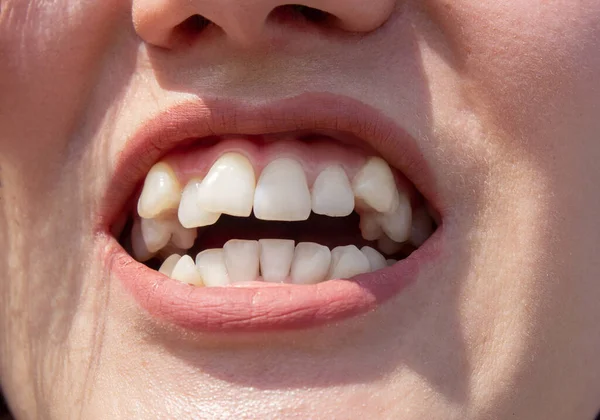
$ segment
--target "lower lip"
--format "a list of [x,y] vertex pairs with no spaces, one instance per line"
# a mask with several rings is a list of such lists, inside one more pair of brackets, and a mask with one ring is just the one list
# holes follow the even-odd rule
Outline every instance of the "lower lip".
[[140,306],[155,318],[198,332],[252,332],[294,330],[309,328],[357,316],[376,309],[390,298],[398,295],[417,279],[421,270],[439,256],[442,231],[440,226],[430,239],[407,258],[388,268],[355,277],[351,280],[332,280],[314,285],[296,285],[284,284],[267,287],[222,287],[208,288],[192,286],[175,281],[132,259],[116,241],[113,237],[109,237],[110,244],[105,255],[106,265],[134,297]]

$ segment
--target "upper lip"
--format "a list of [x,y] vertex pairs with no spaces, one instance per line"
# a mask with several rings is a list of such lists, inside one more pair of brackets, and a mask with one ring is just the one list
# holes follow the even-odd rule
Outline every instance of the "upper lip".
[[99,213],[98,230],[104,233],[108,232],[112,223],[122,214],[125,204],[152,166],[165,154],[186,140],[223,135],[252,135],[301,130],[334,130],[351,134],[364,140],[410,180],[433,208],[438,207],[431,172],[424,159],[417,142],[404,128],[378,110],[352,98],[325,93],[306,93],[295,97],[266,103],[251,104],[222,100],[206,101],[193,101],[177,105],[149,119],[127,142],[117,161]]

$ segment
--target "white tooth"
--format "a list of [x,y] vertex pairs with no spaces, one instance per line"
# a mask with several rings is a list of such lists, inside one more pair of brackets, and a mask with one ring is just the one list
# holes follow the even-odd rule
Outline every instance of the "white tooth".
[[387,266],[392,266],[398,262],[398,260],[392,259],[387,259],[386,262]]
[[180,200],[181,192],[181,187],[171,167],[162,161],[153,166],[147,175],[144,184],[143,189],[138,202],[138,214],[142,217],[147,219],[156,217],[168,210],[177,209]]
[[254,200],[254,213],[257,218],[263,220],[294,221],[307,220],[311,212],[311,198],[303,168],[296,160],[285,158],[281,158],[273,161],[263,169],[257,185]]
[[354,195],[349,181],[345,171],[341,166],[337,165],[327,168],[319,174],[313,186],[312,193],[312,211],[317,214],[326,215],[332,217],[344,217],[350,215],[354,209]]
[[370,271],[375,271],[387,267],[386,260],[384,256],[376,250],[368,246],[364,246],[361,251],[367,258],[369,262],[370,266]]
[[199,191],[200,193],[201,180],[197,179],[192,179],[186,186],[183,191],[178,211],[178,218],[182,226],[189,228],[193,228],[211,225],[217,222],[220,216],[220,213],[209,212],[204,210],[199,207],[198,203]]
[[412,212],[410,201],[405,194],[397,195],[393,209],[387,213],[380,213],[378,216],[378,220],[383,230],[388,237],[396,242],[401,243],[408,240],[411,232]]
[[131,244],[133,257],[140,262],[144,262],[152,258],[154,254],[154,252],[149,251],[142,234],[141,228],[141,224],[140,219],[136,218],[133,225],[131,235]]
[[196,266],[192,258],[188,255],[184,255],[176,264],[173,269],[171,276],[172,279],[185,283],[198,286],[202,286],[203,284],[202,278],[199,271]]
[[394,202],[398,194],[395,181],[394,176],[388,164],[382,159],[378,157],[371,157],[355,176],[352,184],[355,197],[365,203],[376,211],[383,213],[391,211],[393,208]]
[[206,287],[226,286],[230,283],[225,264],[225,261],[223,249],[209,249],[198,254],[196,258],[196,265]]
[[331,251],[326,247],[316,243],[299,243],[295,249],[294,258],[292,263],[290,276],[293,284],[314,284],[326,280],[331,260]]
[[148,219],[142,218],[140,223],[141,227],[141,233],[148,250],[153,253],[158,251],[168,243],[172,233],[173,224],[171,219]]
[[392,255],[396,253],[402,249],[402,245],[392,240],[385,235],[378,240],[377,244],[377,248],[383,253],[387,255]]
[[215,162],[202,182],[197,194],[197,203],[201,209],[208,212],[219,213],[242,217],[248,217],[252,212],[256,182],[254,168],[246,157],[238,153],[226,153]]
[[171,227],[172,234],[171,239],[172,244],[181,249],[186,250],[191,248],[194,244],[195,240],[197,236],[197,231],[195,228],[191,229],[187,229],[182,226],[177,219],[173,219]]
[[234,283],[254,281],[259,277],[259,267],[260,249],[258,241],[242,240],[230,240],[223,246],[225,262],[230,281]]
[[370,271],[370,263],[366,256],[354,245],[350,245],[348,246],[341,246],[334,248],[331,252],[331,263],[328,275],[327,274],[328,279],[347,279],[362,273],[366,273]]
[[181,258],[181,256],[177,254],[172,254],[164,260],[164,261],[161,265],[158,271],[163,274],[169,277],[171,277],[174,268],[177,264]]
[[378,218],[378,213],[367,212],[360,215],[360,228],[362,236],[365,240],[370,241],[374,241],[378,239],[383,235],[383,231],[379,223]]
[[430,237],[433,232],[433,221],[427,212],[424,207],[420,207],[414,210],[411,232],[410,237],[410,241],[415,247],[419,247]]
[[259,239],[260,251],[260,269],[263,280],[267,282],[281,283],[287,279],[290,273],[291,266],[294,256],[294,251],[295,245],[293,240],[271,239]]

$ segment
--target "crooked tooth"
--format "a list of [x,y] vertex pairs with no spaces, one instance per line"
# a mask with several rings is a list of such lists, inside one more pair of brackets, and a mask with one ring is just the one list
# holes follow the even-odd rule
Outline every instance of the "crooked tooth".
[[144,262],[149,260],[154,256],[154,252],[149,251],[143,236],[141,228],[141,222],[139,218],[135,218],[131,234],[131,240],[132,254],[135,259],[140,262]]
[[230,282],[225,264],[224,249],[209,249],[199,253],[196,258],[196,266],[204,283],[208,287],[225,286],[231,283]]
[[402,244],[396,242],[391,239],[384,234],[377,242],[377,248],[382,252],[387,255],[392,255],[398,253],[402,248]]
[[306,243],[300,243],[295,247],[294,258],[292,262],[290,275],[292,283],[297,284],[314,284],[326,280],[331,260],[331,251],[326,247],[316,243]]
[[370,267],[370,271],[375,271],[387,267],[386,259],[383,255],[373,248],[368,246],[361,247],[361,251],[366,257],[369,262]]
[[238,153],[225,153],[213,165],[202,182],[197,193],[197,202],[200,208],[206,212],[219,213],[242,217],[248,217],[252,212],[256,182],[254,168],[246,157]]
[[359,224],[362,236],[365,240],[370,241],[374,241],[379,239],[383,235],[383,231],[379,223],[378,218],[378,213],[367,212],[360,215],[360,224]]
[[147,175],[144,184],[138,203],[138,214],[142,217],[147,219],[154,218],[167,211],[177,209],[180,200],[181,192],[181,187],[171,167],[162,161],[153,166]]
[[257,218],[262,220],[291,221],[307,220],[311,212],[311,197],[304,171],[300,163],[292,159],[282,158],[273,161],[264,168],[258,181],[254,198],[254,213]]
[[244,240],[230,240],[223,247],[224,252],[225,264],[229,278],[232,283],[255,281],[259,276],[259,266],[260,250],[258,241]]
[[271,239],[262,239],[258,241],[260,246],[260,270],[262,278],[266,282],[280,283],[285,281],[290,274],[291,267],[294,256],[295,245],[293,240]]
[[410,237],[410,241],[415,247],[419,247],[433,234],[433,221],[431,217],[427,212],[425,208],[420,207],[414,210],[413,217]]
[[172,244],[178,248],[186,250],[192,248],[193,245],[197,236],[197,229],[187,229],[180,224],[177,219],[173,219],[171,226],[171,234],[172,232],[171,240]]
[[171,237],[173,226],[172,220],[168,219],[148,219],[142,218],[140,222],[141,232],[144,242],[148,250],[153,253],[157,252],[162,248],[167,245]]
[[347,279],[360,274],[366,273],[370,271],[370,263],[366,256],[354,245],[350,245],[348,246],[341,246],[334,248],[331,252],[331,263],[329,271],[327,275],[328,279]]
[[177,264],[181,258],[181,256],[177,254],[172,254],[164,260],[160,267],[158,271],[163,274],[169,277],[171,277],[174,268]]
[[171,275],[172,279],[185,283],[198,286],[202,286],[203,284],[202,278],[199,271],[196,266],[192,258],[188,255],[182,256],[173,268]]
[[354,209],[354,194],[352,188],[345,171],[340,165],[328,167],[319,174],[314,183],[312,190],[312,211],[317,214],[326,215],[332,217],[344,217],[350,215]]
[[393,208],[390,212],[384,213],[378,215],[378,221],[386,235],[395,242],[401,243],[407,241],[411,235],[412,212],[410,201],[408,197],[403,194],[398,194]]
[[398,194],[393,173],[387,162],[378,157],[373,157],[368,159],[365,164],[354,177],[352,185],[355,197],[365,203],[377,212],[385,213],[393,210],[394,203]]
[[182,226],[186,228],[193,228],[211,225],[217,222],[221,214],[213,212],[209,212],[200,208],[198,204],[199,200],[201,181],[200,179],[191,179],[184,189],[181,198],[178,211],[178,218]]

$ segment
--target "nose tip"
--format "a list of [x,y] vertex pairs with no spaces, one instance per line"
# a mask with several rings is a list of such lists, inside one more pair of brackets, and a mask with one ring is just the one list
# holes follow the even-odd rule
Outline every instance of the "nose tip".
[[[178,31],[190,28],[199,34],[209,25],[216,25],[231,42],[242,45],[252,44],[263,36],[265,27],[274,21],[270,18],[279,11],[286,10],[298,14],[315,24],[333,26],[348,32],[365,33],[375,30],[386,22],[395,7],[395,0],[302,0],[297,3],[291,4],[278,0],[133,0],[133,23],[138,34],[147,44],[172,49],[174,40],[179,36]],[[327,19],[319,19],[326,15]]]

